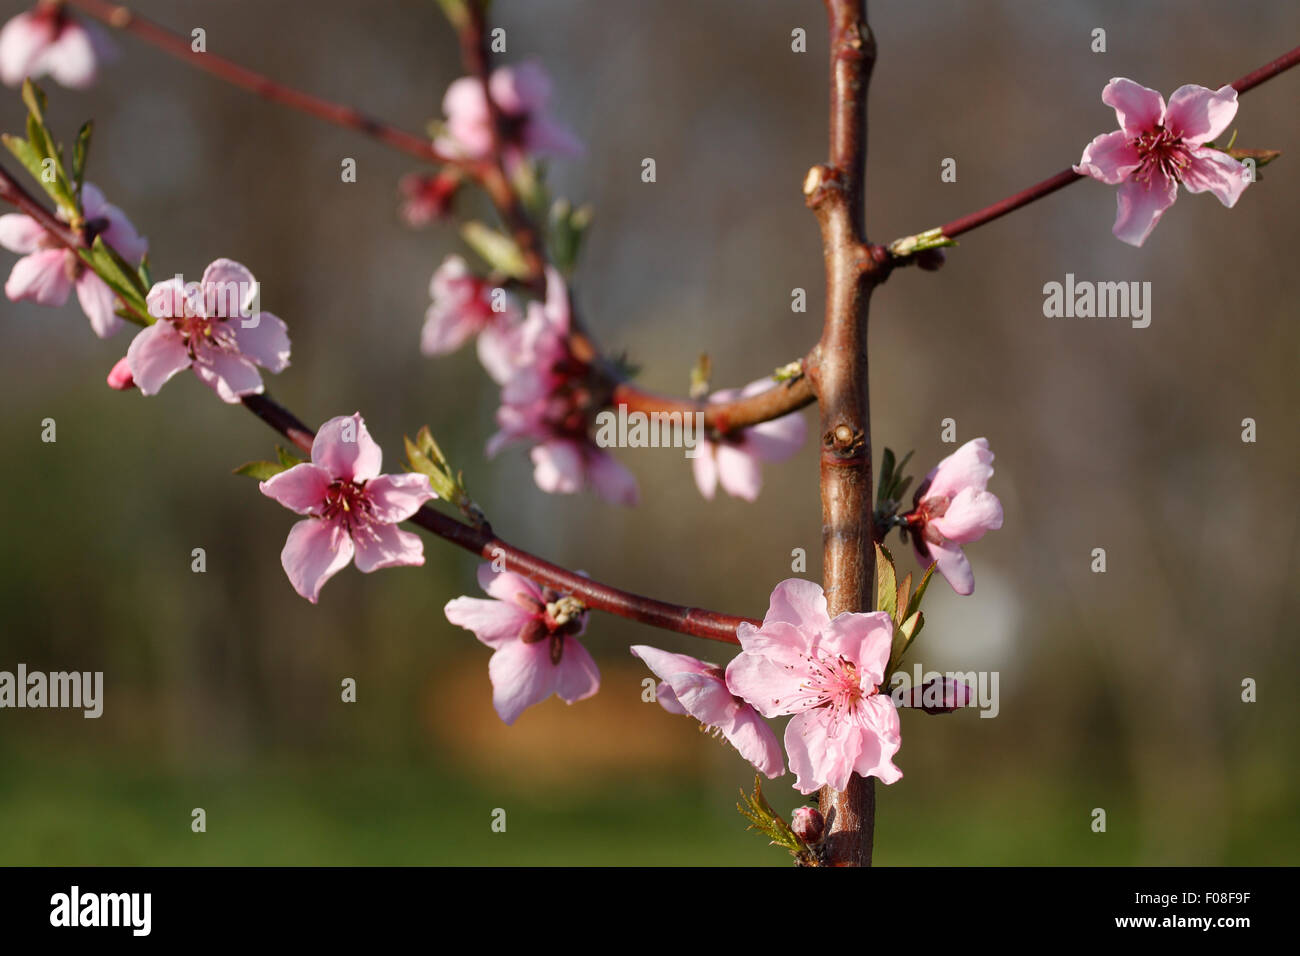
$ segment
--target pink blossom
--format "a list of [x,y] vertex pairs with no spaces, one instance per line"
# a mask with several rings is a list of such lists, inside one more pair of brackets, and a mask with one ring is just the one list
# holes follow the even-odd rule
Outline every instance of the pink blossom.
[[821,842],[825,829],[825,821],[818,808],[807,806],[801,806],[796,808],[792,816],[791,828],[796,835],[807,844],[816,844]]
[[185,284],[177,277],[154,285],[147,298],[149,313],[157,320],[137,334],[126,353],[133,377],[144,395],[155,395],[172,376],[189,367],[227,403],[238,403],[242,396],[264,391],[258,365],[276,374],[289,365],[290,344],[285,323],[273,314],[252,309],[258,298],[258,285],[250,271],[233,260],[219,259],[208,266],[200,283]]
[[462,181],[460,173],[454,170],[445,170],[435,174],[409,173],[399,181],[399,190],[402,196],[401,215],[404,221],[413,228],[420,228],[447,215],[451,208],[452,201]]
[[507,298],[505,311],[496,312],[491,305],[495,289],[485,278],[474,275],[462,257],[453,255],[446,258],[433,275],[430,286],[432,303],[427,311],[421,339],[421,351],[427,355],[445,354],[460,348],[470,337],[478,335],[477,349],[480,360],[491,377],[500,385],[507,381],[514,371],[516,337],[512,334],[521,319],[517,308]]
[[123,357],[111,369],[107,377],[107,383],[111,389],[123,391],[136,387],[127,359]]
[[[515,66],[502,66],[493,71],[488,83],[492,98],[501,113],[503,129],[503,150],[508,167],[515,165],[528,154],[548,155],[560,157],[581,155],[582,147],[576,136],[548,116],[545,110],[551,94],[550,78],[539,63],[531,61]],[[443,151],[470,159],[481,159],[490,155],[492,144],[490,113],[482,84],[477,78],[463,77],[453,82],[444,96],[443,109],[447,117],[446,134],[436,143]]]
[[822,587],[803,579],[787,579],[776,586],[761,627],[742,622],[736,631],[743,650],[728,666],[725,680],[730,691],[750,703],[765,717],[794,714],[785,731],[785,748],[800,791],[807,794],[826,785],[844,791],[852,774],[878,777],[888,785],[903,775],[891,760],[901,744],[899,715],[888,693],[879,693],[891,650],[893,625],[887,612],[843,613],[831,620]]
[[664,709],[673,714],[687,714],[699,721],[704,728],[723,735],[755,768],[772,779],[785,773],[784,761],[776,736],[754,708],[733,694],[726,686],[724,669],[716,665],[703,662],[687,655],[671,653],[644,645],[632,646],[630,651],[643,661],[661,680],[656,691],[658,701]]
[[325,582],[355,558],[357,569],[364,573],[395,566],[419,566],[425,563],[421,538],[398,527],[398,523],[412,517],[427,500],[436,497],[427,476],[417,473],[381,475],[382,451],[372,439],[360,414],[333,418],[322,425],[313,442],[310,463],[301,463],[259,484],[262,492],[296,513],[309,516],[292,527],[281,555],[282,565],[295,591],[314,604]]
[[478,569],[478,582],[492,600],[458,597],[444,606],[447,620],[474,633],[479,640],[495,651],[489,661],[489,675],[493,688],[494,707],[504,723],[511,724],[528,708],[555,694],[569,704],[593,696],[599,688],[600,678],[596,664],[578,638],[585,630],[587,611],[580,602],[510,571],[494,572],[488,563]]
[[[116,297],[109,287],[73,252],[54,239],[37,221],[23,214],[0,215],[0,246],[24,256],[15,263],[5,287],[6,296],[12,301],[29,300],[42,305],[59,306],[65,304],[71,291],[75,289],[78,300],[96,335],[105,339],[119,330],[124,322],[115,314]],[[85,235],[91,242],[98,235],[131,265],[138,264],[149,246],[119,208],[107,202],[99,189],[91,183],[84,183],[81,196]],[[69,213],[61,207],[57,212],[59,220],[70,221]]]
[[940,462],[926,477],[916,492],[913,511],[907,518],[918,560],[927,568],[932,562],[958,594],[970,595],[974,588],[973,570],[960,545],[978,541],[988,531],[1000,529],[1003,521],[1002,507],[998,498],[985,489],[994,472],[992,465],[994,457],[985,438],[978,438],[968,442]]
[[10,86],[17,86],[26,78],[36,78],[48,74],[62,85],[71,88],[86,88],[95,81],[99,65],[114,56],[113,46],[97,27],[83,25],[72,19],[59,4],[40,3],[33,10],[19,14],[8,21],[0,32],[0,80]]
[[1224,205],[1232,208],[1251,180],[1247,167],[1223,152],[1203,145],[1223,133],[1237,112],[1237,91],[1228,85],[1215,90],[1186,84],[1173,93],[1167,106],[1161,94],[1124,78],[1113,78],[1103,90],[1102,101],[1115,109],[1121,129],[1097,137],[1087,146],[1075,171],[1110,185],[1118,185],[1118,214],[1112,232],[1124,242],[1140,247],[1166,211],[1175,202],[1179,182],[1191,193],[1210,191]]
[[568,341],[571,319],[567,289],[558,272],[548,268],[546,303],[530,302],[525,320],[513,330],[507,353],[512,356],[510,373],[502,388],[501,404],[495,416],[500,429],[489,441],[486,452],[491,457],[513,441],[533,442],[530,454],[537,486],[548,493],[571,494],[590,486],[604,499],[616,504],[635,505],[640,498],[635,476],[591,439],[591,425],[597,401],[588,383],[590,368],[573,354]]
[[[703,496],[710,501],[714,498],[718,484],[730,495],[752,502],[757,498],[762,484],[760,463],[784,461],[798,451],[806,438],[806,424],[801,414],[795,412],[734,433],[698,442],[693,468],[696,484]],[[712,403],[722,403],[753,396],[772,389],[776,384],[769,378],[763,378],[739,390],[722,390],[709,397]]]

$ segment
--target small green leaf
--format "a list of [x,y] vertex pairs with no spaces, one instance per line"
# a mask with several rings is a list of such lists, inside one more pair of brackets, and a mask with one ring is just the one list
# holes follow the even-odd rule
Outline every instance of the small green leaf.
[[465,242],[494,270],[513,278],[525,278],[528,274],[528,267],[514,239],[475,220],[462,225],[461,235]]
[[741,801],[737,805],[738,811],[751,822],[747,829],[755,830],[768,837],[771,843],[787,850],[799,861],[806,864],[813,863],[816,858],[815,853],[794,832],[786,822],[768,803],[762,793],[760,776],[756,773],[753,795],[748,794],[741,788]]
[[277,445],[276,448],[278,461],[280,465],[287,469],[303,463],[306,460],[289,452],[281,446]]
[[898,588],[895,568],[892,557],[889,552],[876,542],[877,600],[877,610],[884,611],[894,620],[897,616],[897,608]]
[[39,124],[44,124],[43,116],[47,103],[46,96],[41,88],[32,82],[30,78],[25,78],[21,90],[21,97],[29,112]]
[[233,470],[233,474],[246,476],[259,481],[265,481],[288,469],[283,463],[264,461],[250,461]]
[[42,164],[42,156],[26,139],[9,134],[3,134],[3,143],[36,181],[41,182]]
[[74,147],[73,170],[73,179],[78,200],[81,195],[84,179],[87,158],[93,132],[93,121],[88,120],[84,123],[79,131]]
[[877,496],[878,504],[890,499],[889,493],[893,485],[893,476],[895,464],[895,456],[891,449],[886,447],[882,454],[880,473]]
[[923,613],[919,611],[906,619],[895,630],[893,637],[889,662],[886,672],[887,676],[897,669],[910,645],[922,628],[924,621]]
[[922,599],[937,565],[932,563],[926,570],[919,584],[907,604],[902,616],[902,620],[906,621],[919,611]]
[[908,606],[912,581],[912,573],[908,572],[900,583],[898,589],[896,608],[898,615],[896,619],[896,624],[900,623],[899,619],[902,615],[902,610],[905,610]]
[[139,323],[150,324],[144,317],[149,315],[146,299],[147,291],[143,288],[139,274],[104,242],[102,236],[97,236],[91,249],[78,249],[80,256],[111,289],[139,314],[133,320]]

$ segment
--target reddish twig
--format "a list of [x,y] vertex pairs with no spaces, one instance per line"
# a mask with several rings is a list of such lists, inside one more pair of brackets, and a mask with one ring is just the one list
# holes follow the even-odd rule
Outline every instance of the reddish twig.
[[[426,505],[409,520],[442,539],[489,560],[499,560],[505,568],[558,591],[575,595],[589,608],[663,629],[737,645],[735,630],[742,621],[758,625],[758,620],[676,605],[628,592],[590,579],[554,564],[503,541],[488,527],[475,527],[456,520]],[[263,394],[243,397],[243,404],[263,421],[305,450],[310,450],[313,431],[289,411]]]
[[[907,256],[914,252],[914,244],[909,242],[925,235],[932,244],[946,239],[950,240],[1046,196],[1085,177],[1069,168],[1020,192],[932,230],[895,241],[889,247],[896,255]],[[1239,93],[1243,94],[1300,63],[1300,46],[1229,84]]]
[[323,99],[281,83],[214,53],[194,51],[189,38],[183,37],[135,13],[125,6],[101,0],[64,0],[70,5],[113,28],[132,34],[146,43],[236,86],[270,101],[374,138],[398,150],[429,162],[468,168],[473,165],[442,153],[425,137],[402,130],[372,117],[354,108]]
[[0,167],[0,198],[8,202],[33,219],[44,228],[46,232],[66,247],[74,251],[87,248],[84,236],[51,213],[39,202],[32,197],[7,171]]

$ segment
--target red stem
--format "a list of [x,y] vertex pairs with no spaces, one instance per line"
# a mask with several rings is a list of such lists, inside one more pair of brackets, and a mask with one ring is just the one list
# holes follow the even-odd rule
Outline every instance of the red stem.
[[[944,225],[939,229],[944,237],[953,238],[993,221],[1015,210],[1044,197],[1084,177],[1070,168],[1020,192]],[[1300,47],[1296,47],[1287,53],[1249,73],[1230,84],[1239,94],[1243,94],[1300,63]]]

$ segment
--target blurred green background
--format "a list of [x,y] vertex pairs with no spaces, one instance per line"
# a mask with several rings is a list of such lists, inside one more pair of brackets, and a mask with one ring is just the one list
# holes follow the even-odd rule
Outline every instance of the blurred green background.
[[[900,271],[872,301],[872,407],[876,448],[914,449],[921,472],[946,453],[939,421],[954,417],[961,442],[984,434],[995,449],[1006,527],[970,548],[978,588],[964,600],[937,584],[914,659],[931,668],[1001,672],[998,718],[904,714],[903,781],[879,792],[879,864],[1272,864],[1297,862],[1297,375],[1297,72],[1272,81],[1242,100],[1239,144],[1286,152],[1231,212],[1207,196],[1183,196],[1140,251],[1113,240],[1114,190],[1086,181],[967,237],[938,275]],[[602,693],[571,708],[553,698],[505,728],[491,709],[486,649],[441,616],[447,599],[476,592],[472,557],[429,540],[425,568],[336,576],[315,607],[295,596],[278,562],[293,517],[230,469],[273,453],[274,434],[185,375],[154,399],[108,391],[102,379],[130,339],[96,340],[75,305],[51,310],[2,302],[0,669],[105,671],[105,716],[86,721],[78,711],[0,711],[0,864],[512,863],[783,864],[732,809],[747,766],[692,725],[639,700],[644,669],[625,650],[641,642],[725,660],[727,650],[598,616],[585,641],[603,669]],[[395,467],[403,436],[428,423],[502,534],[511,542],[612,583],[679,602],[760,616],[795,547],[809,551],[808,578],[820,578],[816,448],[766,472],[759,502],[702,501],[677,451],[624,451],[646,498],[635,511],[538,492],[522,450],[482,460],[497,395],[469,351],[433,362],[417,352],[432,268],[459,244],[449,226],[413,233],[398,222],[396,180],[416,165],[373,142],[264,103],[121,36],[122,58],[88,94],[48,85],[52,121],[68,141],[85,117],[97,121],[89,175],[150,239],[155,274],[194,277],[217,256],[242,260],[262,282],[263,305],[290,323],[294,364],[269,389],[312,424],[360,409]],[[511,61],[540,56],[555,77],[555,112],[590,144],[585,158],[553,167],[556,190],[597,209],[575,292],[599,339],[642,365],[645,386],[680,393],[701,350],[713,355],[716,386],[740,385],[802,354],[819,333],[824,290],[817,231],[798,187],[825,152],[826,44],[819,2],[497,0]],[[880,53],[871,93],[868,230],[881,242],[947,221],[1058,171],[1115,122],[1099,91],[1115,75],[1161,89],[1227,82],[1296,45],[1300,7],[1285,3],[873,3]],[[292,2],[141,0],[136,9],[183,33],[202,25],[210,50],[417,131],[439,111],[442,91],[459,74],[454,40],[431,0]],[[1070,271],[1080,279],[1152,281],[1153,324],[1043,318],[1041,287]],[[767,789],[782,812],[799,802],[788,777]],[[5,129],[22,128],[16,92],[0,108]],[[357,679],[358,703],[339,702],[342,678]],[[808,289],[808,313],[789,311],[794,287]],[[657,159],[658,183],[639,181],[644,156]],[[1259,681],[1258,703],[1240,702],[1244,677]],[[957,159],[957,183],[939,183],[943,158]],[[1094,547],[1107,549],[1107,574],[1089,572]],[[1241,443],[1242,418],[1258,421],[1259,442]],[[57,419],[58,443],[39,441],[43,418]],[[207,833],[190,832],[191,808],[207,810]],[[808,53],[789,51],[794,27],[808,31]],[[357,159],[358,182],[339,181],[343,158]],[[193,547],[206,548],[207,573],[190,572]],[[1107,30],[1107,53],[1089,51],[1094,27]],[[1107,810],[1107,833],[1089,829],[1095,807]],[[491,832],[493,809],[506,809],[507,832]]]

